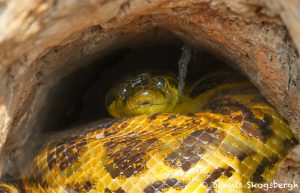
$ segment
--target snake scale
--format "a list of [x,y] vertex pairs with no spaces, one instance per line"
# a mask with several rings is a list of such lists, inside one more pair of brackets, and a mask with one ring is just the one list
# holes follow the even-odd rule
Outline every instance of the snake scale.
[[178,94],[176,79],[173,74],[145,72],[131,77],[111,89],[107,96],[106,104],[109,111],[113,116],[118,118],[108,122],[92,123],[89,127],[83,126],[78,130],[80,134],[65,137],[63,134],[45,145],[34,158],[30,167],[24,173],[23,180],[19,183],[0,182],[0,192],[11,193],[35,193],[39,192],[52,193],[94,193],[98,192],[111,193],[127,193],[190,192],[209,193],[252,192],[251,188],[247,187],[248,182],[261,183],[270,181],[277,171],[278,167],[288,152],[297,142],[288,125],[276,111],[246,79],[231,72],[218,72],[207,75],[189,86],[181,97]]

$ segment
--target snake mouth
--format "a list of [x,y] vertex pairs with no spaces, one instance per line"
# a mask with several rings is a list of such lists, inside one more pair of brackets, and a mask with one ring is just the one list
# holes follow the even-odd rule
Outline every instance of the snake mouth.
[[[22,55],[17,67],[10,67],[7,71],[9,77],[5,83],[9,84],[11,80],[15,80],[16,84],[11,84],[3,93],[7,93],[9,106],[0,106],[0,115],[4,117],[1,123],[8,133],[5,144],[1,159],[5,166],[2,170],[2,175],[18,176],[16,169],[22,167],[30,155],[42,142],[41,137],[48,133],[60,131],[74,126],[92,122],[108,115],[102,103],[105,93],[113,80],[122,74],[141,68],[151,68],[167,70],[177,72],[177,65],[183,44],[189,42],[194,49],[198,48],[190,65],[190,78],[195,79],[210,70],[227,68],[229,63],[233,68],[247,75],[281,111],[281,113],[295,114],[293,121],[298,120],[298,104],[288,97],[287,91],[278,93],[279,88],[295,88],[292,85],[295,80],[286,78],[288,73],[292,78],[293,65],[296,61],[297,55],[285,29],[276,23],[254,22],[247,29],[243,22],[248,23],[248,18],[239,25],[231,25],[233,21],[230,13],[226,13],[224,17],[219,12],[201,5],[200,8],[204,18],[196,16],[202,21],[195,21],[188,19],[174,18],[166,13],[163,19],[154,15],[145,17],[139,16],[145,23],[154,20],[153,25],[146,25],[137,33],[132,32],[141,23],[132,21],[113,29],[104,29],[100,24],[83,28],[69,37],[54,46],[34,54],[29,52]],[[244,35],[240,32],[250,28],[252,32]],[[268,37],[270,33],[278,34],[272,38]],[[275,77],[274,72],[278,72],[279,79]],[[236,26],[235,30],[229,26]],[[220,22],[215,20],[221,18]],[[184,14],[179,17],[186,17]],[[276,49],[273,42],[276,42]]]
[[132,110],[138,108],[140,108],[144,106],[156,106],[165,105],[169,104],[169,102],[161,103],[153,103],[149,101],[145,101],[140,103],[139,103],[138,107],[131,109]]
[[140,103],[135,107],[131,108],[129,108],[130,111],[134,111],[144,107],[146,108],[150,106],[166,106],[172,103],[171,102],[171,101],[164,102],[160,103],[154,103],[149,101],[145,101]]
[[169,94],[167,94],[162,91],[154,89],[154,90],[145,89],[145,90],[141,89],[140,90],[136,92],[134,96],[130,97],[130,99],[132,99],[127,101],[127,105],[129,110],[132,114],[142,114],[146,113],[148,114],[152,114],[160,112],[168,111],[169,106],[176,103],[177,99],[175,97],[171,98],[171,96],[165,96]]

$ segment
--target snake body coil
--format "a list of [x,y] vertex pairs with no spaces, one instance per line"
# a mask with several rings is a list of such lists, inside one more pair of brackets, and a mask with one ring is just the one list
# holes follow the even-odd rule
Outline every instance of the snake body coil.
[[[114,89],[108,94],[107,105],[110,112],[117,117],[130,116],[126,118],[117,119],[112,124],[93,124],[92,128],[84,129],[79,136],[58,139],[50,143],[40,151],[34,159],[32,165],[28,171],[24,172],[24,179],[19,187],[6,184],[0,184],[0,191],[10,193],[22,191],[27,193],[46,192],[56,193],[75,192],[135,193],[140,192],[150,193],[167,192],[188,192],[210,193],[251,192],[250,182],[257,183],[268,182],[276,173],[278,167],[290,148],[297,143],[290,130],[288,125],[251,84],[242,78],[229,73],[216,73],[205,77],[198,81],[189,88],[181,98],[177,96],[176,83],[169,75],[165,76],[160,75],[150,79],[150,84],[160,85],[162,89],[168,88],[172,94],[163,92],[152,95],[149,85],[148,74],[145,79],[138,75],[139,82],[130,82],[140,86],[147,92],[142,92],[137,96],[129,87]],[[126,111],[119,106],[130,104]],[[135,103],[128,101],[130,96],[134,96]],[[151,113],[162,111],[166,113]],[[124,94],[119,95],[119,91]]]

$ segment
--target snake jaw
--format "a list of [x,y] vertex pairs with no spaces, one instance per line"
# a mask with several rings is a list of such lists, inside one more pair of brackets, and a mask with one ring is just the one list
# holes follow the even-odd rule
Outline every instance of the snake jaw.
[[149,114],[154,114],[164,112],[170,112],[174,109],[176,102],[174,102],[174,99],[170,100],[170,99],[163,99],[159,101],[143,100],[139,102],[137,102],[132,105],[128,105],[128,112],[131,112],[132,115]]

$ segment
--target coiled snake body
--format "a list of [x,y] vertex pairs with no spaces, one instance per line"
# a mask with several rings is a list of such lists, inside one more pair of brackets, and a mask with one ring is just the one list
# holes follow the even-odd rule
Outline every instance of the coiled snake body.
[[211,74],[199,80],[186,90],[184,96],[179,97],[176,87],[176,79],[171,75],[154,74],[149,73],[140,74],[113,88],[108,95],[106,102],[108,109],[113,116],[126,118],[117,119],[111,123],[95,123],[88,129],[82,127],[82,133],[74,137],[61,137],[47,144],[36,156],[32,162],[32,166],[24,174],[24,179],[19,186],[4,183],[0,184],[0,191],[10,193],[22,191],[27,193],[44,192],[58,193],[67,192],[84,192],[127,193],[143,192],[147,193],[164,192],[214,192],[218,193],[243,192],[251,192],[250,182],[257,183],[267,182],[275,175],[278,167],[290,148],[297,143],[287,124],[250,83],[241,77],[228,72],[216,73]]

